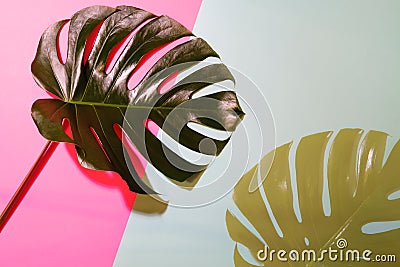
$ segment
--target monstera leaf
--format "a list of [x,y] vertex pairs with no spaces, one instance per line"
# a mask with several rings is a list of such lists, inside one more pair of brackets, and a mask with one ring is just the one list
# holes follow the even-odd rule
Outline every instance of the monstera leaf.
[[[150,120],[154,122],[178,142],[192,150],[206,154],[217,155],[229,140],[216,140],[190,128],[186,123],[191,122],[219,130],[234,131],[243,115],[234,91],[218,92],[192,99],[193,94],[209,85],[227,80],[235,81],[228,69],[222,63],[215,63],[201,68],[162,93],[160,87],[177,72],[182,71],[209,57],[220,57],[203,39],[196,37],[182,25],[167,16],[156,16],[149,12],[133,7],[123,6],[115,8],[100,6],[94,6],[79,11],[71,18],[68,36],[68,50],[65,63],[60,60],[58,48],[58,37],[62,28],[69,20],[59,21],[48,28],[42,36],[32,67],[32,72],[37,83],[55,97],[54,99],[39,99],[32,105],[32,116],[41,134],[48,140],[75,144],[80,164],[87,168],[118,172],[132,191],[142,193],[150,189],[138,179],[138,175],[132,167],[130,161],[125,160],[120,128],[136,149],[152,164],[167,177],[177,181],[184,181],[190,178],[197,177],[203,172],[207,165],[197,166],[163,145],[163,143],[146,128],[146,122]],[[130,78],[150,54],[183,37],[187,39],[164,54],[149,70],[134,89],[128,89],[128,82]],[[113,53],[127,40],[129,40],[110,71],[106,71],[106,67]],[[71,137],[65,133],[62,127],[63,120],[69,120],[72,133]],[[199,145],[204,138],[212,139],[213,144],[200,150]],[[181,111],[166,123],[166,118],[183,104]],[[98,33],[93,45],[88,40],[89,36]],[[214,100],[210,106],[202,104],[205,99]],[[133,119],[128,120],[126,116],[127,112],[134,113]],[[204,118],[209,114],[213,115],[211,119]]]
[[[233,199],[242,214],[249,220],[250,225],[229,211],[226,215],[227,228],[232,239],[248,248],[260,265],[254,265],[236,246],[234,256],[235,266],[375,266],[384,263],[360,261],[346,262],[338,260],[329,262],[326,256],[324,262],[306,262],[301,260],[300,255],[293,254],[293,261],[289,260],[289,252],[294,250],[300,253],[304,250],[314,250],[319,259],[323,250],[333,249],[346,251],[352,249],[362,252],[369,249],[373,254],[368,256],[373,260],[376,254],[395,255],[399,253],[400,241],[400,229],[393,228],[376,231],[365,231],[366,224],[400,220],[400,199],[388,196],[400,189],[400,142],[396,143],[384,164],[387,134],[370,130],[361,141],[363,131],[359,129],[343,129],[337,134],[332,143],[328,143],[332,136],[332,132],[319,133],[302,138],[296,150],[295,161],[295,173],[290,172],[290,161],[291,143],[276,148],[272,165],[269,165],[271,158],[268,154],[260,163],[243,176],[234,189]],[[283,250],[287,252],[285,256],[288,262],[278,261],[275,253],[273,261],[260,261],[265,257],[260,250],[264,250],[266,244],[270,250]],[[293,205],[291,178],[294,174],[296,178],[301,221],[297,219]],[[325,215],[323,204],[323,194],[325,170],[327,174],[331,212]],[[257,176],[257,170],[260,166],[263,188],[265,195],[258,189],[251,194],[248,189],[252,179]],[[282,235],[276,230],[272,217],[276,220]],[[271,167],[268,173],[262,168],[267,165]],[[272,212],[268,212],[265,197],[268,202]],[[331,144],[329,155],[325,153],[328,149],[327,144]],[[326,164],[324,154],[328,155]],[[388,267],[395,263],[386,263]]]

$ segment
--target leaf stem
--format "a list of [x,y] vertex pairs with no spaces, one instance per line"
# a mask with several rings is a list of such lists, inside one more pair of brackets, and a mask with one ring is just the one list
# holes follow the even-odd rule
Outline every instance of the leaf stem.
[[0,234],[7,223],[26,195],[37,178],[45,166],[58,145],[58,142],[48,141],[34,164],[18,188],[2,213],[0,217]]

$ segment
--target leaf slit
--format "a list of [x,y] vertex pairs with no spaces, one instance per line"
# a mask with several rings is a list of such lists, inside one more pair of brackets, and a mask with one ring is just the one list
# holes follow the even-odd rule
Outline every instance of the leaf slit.
[[112,163],[111,160],[108,155],[104,148],[104,147],[99,137],[94,128],[90,126],[89,128],[96,140],[103,152],[106,157],[110,163]]
[[232,133],[231,131],[221,130],[216,129],[197,123],[192,122],[188,122],[187,125],[188,127],[194,131],[199,133],[205,136],[207,136],[213,139],[222,141],[226,140],[231,137]]
[[67,118],[63,118],[62,121],[62,125],[64,126],[63,128],[66,135],[70,138],[72,139],[70,140],[74,140],[70,126],[70,120]]
[[147,24],[158,17],[153,17],[146,20],[140,24],[132,31],[127,35],[117,44],[111,49],[107,57],[105,69],[106,74],[109,74],[115,65],[117,61],[128,44],[137,32]]
[[147,164],[147,161],[132,142],[125,132],[119,124],[115,123],[113,126],[114,131],[118,137],[121,141],[123,146],[128,154],[129,157],[133,165],[133,166],[139,177],[144,177],[145,173],[145,169]]
[[180,72],[179,71],[175,71],[162,81],[158,87],[158,92],[159,94],[163,94],[169,91],[176,83],[176,79]]
[[161,141],[163,145],[178,155],[183,159],[199,166],[210,164],[214,160],[215,156],[211,155],[207,155],[193,150],[181,144],[176,141],[153,121],[150,118],[145,121],[145,126],[155,137]]
[[97,39],[98,34],[104,22],[104,20],[102,20],[93,30],[89,35],[86,41],[84,52],[83,63],[85,66],[91,53],[96,39]]
[[297,175],[295,167],[296,161],[296,150],[299,144],[297,141],[295,145],[293,145],[293,146],[289,152],[289,159],[290,178],[293,200],[293,210],[298,221],[300,224],[302,221],[302,214],[300,209],[299,196],[298,192]]
[[329,188],[328,175],[328,162],[329,158],[330,150],[335,139],[338,134],[338,132],[334,132],[330,137],[327,143],[323,159],[323,188],[322,197],[323,211],[325,216],[328,217],[331,215],[331,201]]
[[57,55],[60,62],[60,63],[65,64],[67,56],[68,48],[68,41],[69,31],[68,31],[70,23],[70,20],[69,20],[62,26],[58,33],[57,38],[56,44],[57,46]]
[[138,86],[154,64],[159,60],[167,53],[174,48],[190,40],[190,36],[184,36],[173,41],[165,44],[154,49],[145,54],[140,60],[132,72],[129,76],[128,81],[128,90],[132,90]]
[[223,91],[233,91],[233,89],[234,83],[230,80],[226,80],[216,83],[214,83],[203,88],[197,91],[193,94],[191,95],[191,99],[194,99],[202,97],[216,93]]

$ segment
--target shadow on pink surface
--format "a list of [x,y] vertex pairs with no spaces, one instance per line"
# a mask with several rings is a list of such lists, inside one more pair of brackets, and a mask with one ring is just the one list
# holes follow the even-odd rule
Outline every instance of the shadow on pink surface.
[[[60,145],[57,149],[0,236],[0,266],[9,266],[111,266],[113,262],[135,199],[135,194],[131,193],[124,181],[116,173],[95,171],[82,168],[77,161],[73,145]],[[16,42],[4,42],[0,54],[6,67],[0,74],[2,81],[0,124],[5,125],[13,125],[13,131],[2,131],[1,146],[3,150],[2,161],[3,166],[0,190],[0,208],[3,208],[37,157],[45,141],[36,130],[29,113],[30,107],[35,99],[46,97],[43,91],[36,86],[32,78],[29,67],[35,52],[40,35],[47,26],[56,21],[69,16],[83,7],[98,4],[114,6],[125,4],[137,6],[158,14],[168,14],[192,30],[201,1],[191,1],[182,5],[179,0],[163,1],[86,1],[85,3],[69,2],[62,3],[62,7],[49,0],[41,0],[33,2],[23,1],[2,3],[5,10],[18,10],[18,20],[13,12],[7,12],[0,19],[2,36],[7,36],[9,40],[20,40],[21,33],[26,41]],[[19,110],[10,115],[7,110]],[[9,28],[10,21],[15,24]]]

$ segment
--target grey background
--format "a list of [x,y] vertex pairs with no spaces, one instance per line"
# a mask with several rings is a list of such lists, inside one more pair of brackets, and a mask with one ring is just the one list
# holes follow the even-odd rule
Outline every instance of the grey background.
[[[329,1],[311,0],[307,1],[263,0],[244,1],[204,0],[194,28],[195,34],[204,38],[221,56],[224,62],[249,76],[260,88],[270,104],[276,124],[276,143],[279,145],[312,133],[348,127],[379,130],[389,133],[395,141],[400,135],[399,89],[400,81],[400,37],[398,28],[400,24],[400,1],[345,0]],[[132,266],[233,266],[232,258],[234,243],[230,240],[225,227],[225,212],[227,208],[235,209],[229,195],[216,203],[196,209],[169,208],[164,215],[155,217],[133,214],[130,218],[114,264],[115,267]]]

